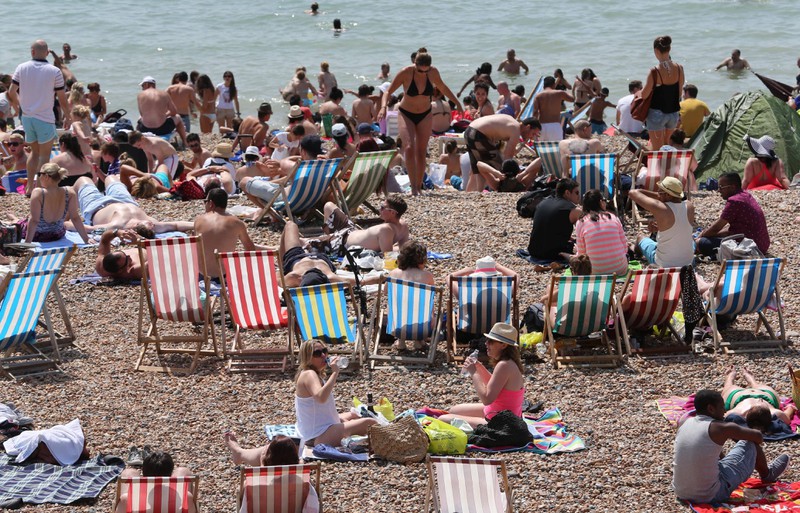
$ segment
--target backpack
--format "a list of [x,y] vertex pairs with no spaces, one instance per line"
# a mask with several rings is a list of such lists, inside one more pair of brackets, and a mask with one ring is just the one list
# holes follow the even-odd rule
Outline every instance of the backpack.
[[534,190],[523,195],[517,200],[516,208],[518,215],[523,218],[533,219],[537,206],[546,198],[554,195],[554,190],[555,182],[551,182],[552,186],[548,183],[539,182],[538,179],[534,184]]
[[112,131],[112,136],[122,130],[133,131],[133,125],[131,121],[127,118],[121,118],[116,121]]

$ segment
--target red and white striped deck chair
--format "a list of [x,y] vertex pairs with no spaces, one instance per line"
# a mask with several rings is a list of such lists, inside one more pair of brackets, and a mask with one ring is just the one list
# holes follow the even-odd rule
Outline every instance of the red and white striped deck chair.
[[[636,168],[637,172],[645,165],[647,170],[642,187],[636,187],[636,176],[633,176],[633,187],[650,191],[658,191],[657,183],[669,176],[679,179],[683,186],[684,191],[689,192],[694,186],[694,169],[697,165],[694,155],[694,150],[667,151],[649,151],[641,152]],[[632,210],[636,222],[643,222],[637,208],[635,204]]]
[[112,511],[116,511],[121,499],[125,498],[126,504],[125,513],[194,513],[198,511],[198,504],[197,499],[199,478],[192,476],[182,477],[121,477],[117,484],[117,491]]
[[242,330],[275,330],[288,326],[288,316],[287,309],[281,306],[281,296],[279,290],[279,278],[276,271],[278,252],[271,250],[217,253],[217,258],[220,270],[225,279],[221,282],[222,292],[223,312],[229,312],[235,328],[235,334],[229,351],[227,350],[226,323],[222,322],[222,347],[230,358],[229,369],[233,372],[256,371],[254,372],[285,371],[290,350],[246,349],[242,339]]
[[[207,274],[201,236],[143,240],[139,242],[140,262],[146,262],[147,271],[141,287],[138,340],[142,346],[135,370],[177,373],[193,373],[201,355],[219,356],[214,327],[211,321],[211,298],[201,300],[200,275],[205,283],[205,290],[209,290],[209,280]],[[202,326],[200,334],[191,335],[162,335],[159,331],[158,320],[179,323],[189,323]],[[173,367],[161,361],[162,354],[191,354],[191,364],[187,367]],[[150,344],[155,345],[155,356],[159,365],[141,365]],[[204,351],[203,346],[208,340],[210,331],[213,349]],[[144,326],[145,307],[148,312],[150,321],[146,332]],[[162,347],[165,343],[174,347]]]
[[429,512],[432,504],[434,512],[451,513],[491,513],[512,512],[512,494],[508,480],[505,461],[497,459],[480,459],[428,456],[426,460],[429,476],[429,483],[424,512]]
[[[623,314],[622,332],[626,350],[629,355],[636,353],[641,355],[658,353],[679,352],[689,352],[692,348],[684,343],[672,324],[671,319],[679,304],[681,291],[680,282],[680,268],[639,269],[630,273],[622,288],[618,302]],[[648,330],[654,326],[666,325],[675,344],[670,344],[644,348],[631,348],[629,330]]]
[[244,511],[248,513],[259,513],[263,512],[278,513],[302,513],[306,500],[318,500],[318,511],[322,511],[320,484],[320,463],[313,464],[305,464],[263,467],[248,467],[241,469],[237,511]]

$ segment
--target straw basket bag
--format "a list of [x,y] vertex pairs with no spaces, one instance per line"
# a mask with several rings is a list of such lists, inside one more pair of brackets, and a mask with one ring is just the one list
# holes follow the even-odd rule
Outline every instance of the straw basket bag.
[[387,460],[402,463],[421,462],[425,457],[429,444],[429,439],[422,428],[412,416],[404,416],[386,426],[373,425],[369,429],[368,433],[370,452],[377,457]]
[[793,370],[791,366],[789,366],[789,370],[791,382],[792,398],[796,406],[800,404],[800,370],[797,371]]

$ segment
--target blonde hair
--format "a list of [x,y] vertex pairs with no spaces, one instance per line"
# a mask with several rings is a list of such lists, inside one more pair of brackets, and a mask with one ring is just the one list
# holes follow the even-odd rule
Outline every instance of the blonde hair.
[[83,83],[75,82],[72,86],[69,97],[69,101],[74,104],[79,103],[84,99],[85,93]]
[[131,195],[138,198],[145,199],[155,197],[158,193],[157,186],[155,182],[156,178],[148,176],[137,179],[131,186]]
[[329,70],[329,63],[326,61],[322,61],[321,64],[321,70],[324,72],[328,72]]
[[39,174],[42,175],[46,175],[55,181],[59,182],[65,178],[68,174],[67,170],[54,163],[48,163],[41,166]]
[[328,347],[321,340],[313,339],[312,340],[306,341],[301,344],[299,351],[299,357],[300,359],[295,377],[295,384],[297,381],[301,373],[306,370],[311,370],[317,373],[323,379],[325,374],[324,369],[318,369],[313,366],[313,352],[316,344],[320,344],[326,348]]
[[88,118],[90,114],[90,108],[82,104],[79,104],[74,106],[72,110],[72,114],[82,120]]

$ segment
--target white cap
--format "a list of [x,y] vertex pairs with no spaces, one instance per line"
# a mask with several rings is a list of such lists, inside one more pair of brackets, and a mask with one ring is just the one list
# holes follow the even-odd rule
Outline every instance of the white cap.
[[156,80],[151,76],[145,76],[139,84],[140,86],[145,84],[148,83],[155,85],[156,85]]
[[248,146],[245,151],[245,155],[250,155],[259,156],[260,158],[260,153],[258,147],[254,146]]

